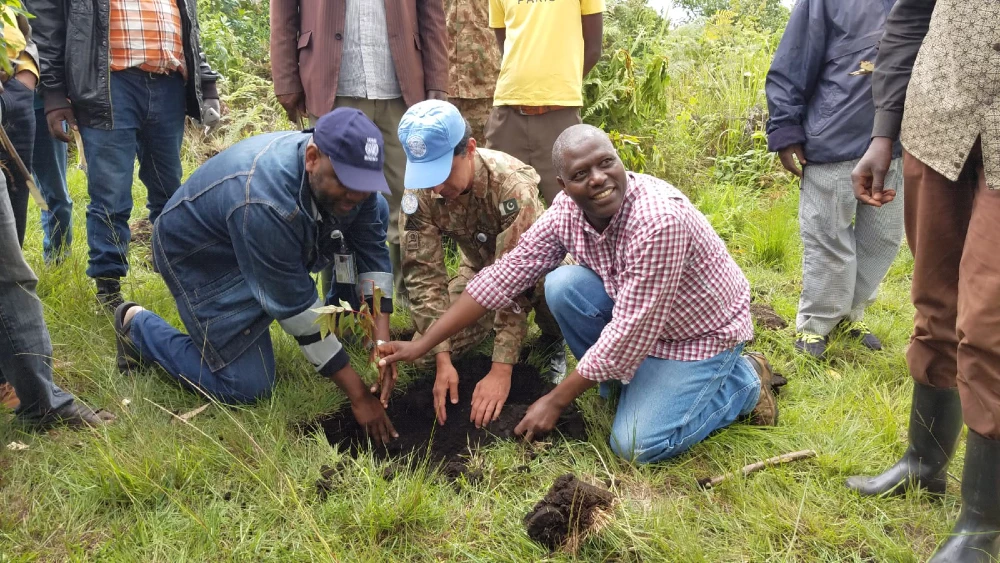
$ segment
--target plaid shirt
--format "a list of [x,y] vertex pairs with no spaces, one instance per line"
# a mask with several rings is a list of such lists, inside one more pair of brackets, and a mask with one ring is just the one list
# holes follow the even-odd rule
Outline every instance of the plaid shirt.
[[110,47],[110,67],[113,72],[135,67],[148,72],[164,74],[177,70],[186,76],[186,68],[184,60],[183,31],[180,9],[174,0],[111,0],[109,29]]
[[473,279],[466,289],[479,304],[492,310],[515,306],[513,299],[532,286],[538,278],[560,265],[566,252],[599,275],[609,296],[615,303],[612,318],[597,341],[580,360],[576,369],[582,377],[597,381],[616,379],[629,383],[640,363],[648,356],[674,360],[691,361],[707,359],[752,338],[749,283],[707,220],[679,190],[656,178],[628,172],[628,185],[623,205],[603,233],[597,233],[568,195],[560,193],[549,210],[522,236],[518,246]]

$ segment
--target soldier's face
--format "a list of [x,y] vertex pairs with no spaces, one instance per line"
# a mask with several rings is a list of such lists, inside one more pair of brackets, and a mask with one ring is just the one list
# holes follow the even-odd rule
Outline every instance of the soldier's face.
[[345,215],[371,195],[370,193],[351,190],[342,184],[336,174],[331,161],[314,145],[308,145],[306,151],[306,169],[309,176],[310,187],[318,204],[331,214],[338,216]]
[[453,158],[452,168],[449,177],[441,184],[431,189],[446,200],[452,200],[458,198],[471,188],[475,172],[475,161],[474,157],[476,145],[475,139],[470,138],[463,154]]
[[565,148],[562,156],[563,168],[559,173],[558,180],[563,189],[580,208],[589,221],[595,228],[602,229],[607,226],[611,219],[621,207],[627,182],[624,166],[608,139],[597,137],[588,137],[581,142]]

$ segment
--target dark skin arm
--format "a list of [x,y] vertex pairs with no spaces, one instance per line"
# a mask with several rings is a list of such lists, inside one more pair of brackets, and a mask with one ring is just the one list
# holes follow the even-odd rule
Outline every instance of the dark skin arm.
[[504,45],[506,37],[506,28],[493,28],[497,41],[501,57],[502,60],[504,53]]
[[563,410],[579,396],[598,383],[583,377],[575,370],[558,384],[556,388],[536,401],[530,406],[522,420],[514,429],[514,433],[519,436],[523,436],[525,440],[530,442],[536,437],[543,436],[552,430]]
[[379,399],[369,392],[361,378],[349,364],[332,375],[332,379],[335,383],[347,396],[351,404],[352,411],[358,423],[365,429],[366,433],[379,443],[387,443],[398,436]]
[[600,58],[602,52],[603,32],[603,13],[596,13],[582,16],[582,26],[584,42],[584,59],[583,76],[585,77],[596,64]]

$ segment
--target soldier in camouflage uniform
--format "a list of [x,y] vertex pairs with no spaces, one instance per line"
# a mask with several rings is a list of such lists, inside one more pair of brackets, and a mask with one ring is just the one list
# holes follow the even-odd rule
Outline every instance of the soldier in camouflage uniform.
[[[402,266],[410,297],[411,315],[420,337],[461,294],[475,274],[515,247],[520,237],[545,209],[538,195],[538,176],[533,169],[505,153],[477,148],[468,123],[453,104],[440,101],[425,101],[412,106],[401,119],[399,137],[407,156],[404,196],[399,221],[404,226]],[[565,344],[554,319],[544,304],[544,278],[526,295],[521,296],[514,310],[501,310],[432,349],[437,365],[435,399],[439,420],[444,423],[444,393],[451,388],[453,400],[457,400],[457,376],[450,357],[467,352],[485,340],[491,330],[496,330],[491,371],[477,386],[473,396],[472,420],[479,426],[498,417],[510,387],[510,371],[519,358],[527,330],[527,312],[534,308],[536,321],[543,333],[539,344],[552,354],[545,377],[558,381],[565,375]],[[457,275],[449,280],[444,257],[443,235],[457,243],[461,261]]]
[[444,0],[449,38],[449,67],[450,101],[458,108],[461,114],[470,124],[475,138],[485,143],[485,126],[493,106],[493,96],[500,67],[501,58],[494,34],[488,24],[489,0]]

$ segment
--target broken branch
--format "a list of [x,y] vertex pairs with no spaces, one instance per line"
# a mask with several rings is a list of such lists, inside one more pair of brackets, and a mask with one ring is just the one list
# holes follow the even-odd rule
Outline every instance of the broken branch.
[[738,471],[708,478],[698,479],[698,485],[705,489],[710,489],[739,474],[746,477],[765,468],[815,457],[817,454],[815,450],[803,450],[781,455],[747,465]]

